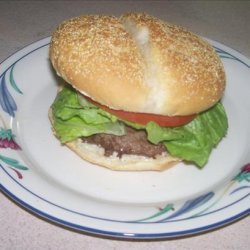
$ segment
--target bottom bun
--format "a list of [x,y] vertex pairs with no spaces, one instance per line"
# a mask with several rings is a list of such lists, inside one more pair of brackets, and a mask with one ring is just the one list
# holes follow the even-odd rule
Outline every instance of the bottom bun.
[[166,154],[160,155],[154,159],[148,157],[136,155],[124,155],[120,158],[115,154],[108,157],[104,155],[104,149],[98,145],[85,143],[80,139],[76,140],[71,142],[66,143],[66,147],[67,146],[78,155],[83,159],[89,162],[108,168],[112,170],[125,171],[149,171],[147,170],[156,171],[160,171],[169,168],[179,162],[180,162],[180,159],[172,157]]

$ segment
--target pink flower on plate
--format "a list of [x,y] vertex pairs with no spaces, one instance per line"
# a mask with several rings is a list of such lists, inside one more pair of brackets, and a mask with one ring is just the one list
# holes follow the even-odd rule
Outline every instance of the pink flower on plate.
[[250,163],[246,164],[242,169],[242,172],[245,172],[250,173]]
[[15,141],[14,138],[15,137],[12,133],[11,129],[6,129],[0,128],[0,148],[10,148],[16,150],[22,149],[21,148]]

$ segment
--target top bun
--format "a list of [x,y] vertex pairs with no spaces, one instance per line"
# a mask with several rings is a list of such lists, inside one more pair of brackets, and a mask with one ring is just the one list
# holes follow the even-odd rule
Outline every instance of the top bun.
[[222,63],[212,46],[201,38],[181,27],[167,23],[144,13],[130,13],[120,17],[91,15],[76,17],[62,23],[53,34],[50,47],[50,57],[53,65],[58,74],[80,92],[98,102],[111,108],[133,112],[151,113],[170,116],[195,114],[210,108],[222,97],[225,86],[225,75]]

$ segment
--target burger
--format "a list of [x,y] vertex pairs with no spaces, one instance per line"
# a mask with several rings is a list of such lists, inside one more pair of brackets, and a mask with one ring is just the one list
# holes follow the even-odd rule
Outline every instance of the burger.
[[128,13],[120,17],[100,15],[86,15],[73,18],[60,24],[53,34],[50,45],[49,54],[53,67],[64,83],[59,86],[57,95],[49,111],[49,116],[54,133],[59,140],[86,161],[115,170],[163,170],[181,161],[194,164],[199,168],[203,168],[207,163],[211,152],[226,134],[228,126],[227,117],[221,101],[225,87],[225,74],[222,62],[211,45],[200,37],[182,27],[168,23],[145,13]]

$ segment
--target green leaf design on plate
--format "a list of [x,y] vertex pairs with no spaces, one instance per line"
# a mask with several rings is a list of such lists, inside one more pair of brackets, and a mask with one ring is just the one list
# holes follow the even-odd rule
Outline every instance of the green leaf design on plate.
[[3,139],[11,140],[14,136],[13,137],[12,131],[13,130],[9,129],[0,128],[0,138]]
[[14,65],[11,67],[10,74],[9,78],[11,86],[15,89],[18,93],[23,94],[23,93],[18,87],[14,79],[13,73],[14,67],[16,65]]
[[11,158],[1,155],[0,156],[0,160],[1,160],[5,163],[11,166],[20,170],[28,170],[28,168],[27,167],[20,164],[19,161],[15,160],[16,159]]
[[134,221],[137,222],[142,222],[147,221],[151,219],[155,219],[155,218],[167,213],[168,212],[174,210],[174,205],[172,204],[168,204],[164,207],[159,209],[160,211],[156,213],[151,216],[138,220]]

